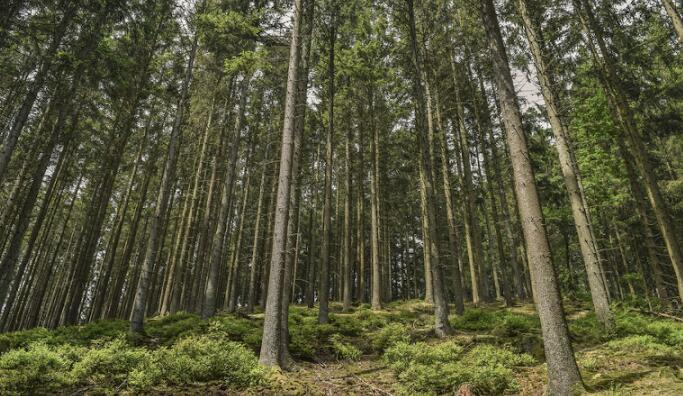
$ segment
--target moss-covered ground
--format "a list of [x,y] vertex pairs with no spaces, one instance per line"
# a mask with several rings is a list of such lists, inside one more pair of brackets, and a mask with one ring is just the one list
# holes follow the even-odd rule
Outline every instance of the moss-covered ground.
[[[0,394],[233,394],[392,395],[435,394],[543,394],[546,381],[540,326],[531,304],[505,308],[495,305],[468,307],[463,315],[450,317],[456,333],[446,339],[437,339],[431,329],[433,323],[432,308],[419,300],[391,303],[383,311],[372,311],[366,306],[355,307],[351,313],[341,313],[340,306],[333,304],[329,324],[317,325],[317,310],[293,305],[290,316],[291,352],[297,364],[292,370],[281,373],[258,366],[257,354],[261,339],[263,315],[221,315],[207,321],[186,312],[150,319],[146,326],[147,336],[133,340],[127,336],[127,321],[104,321],[52,330],[36,329],[0,335]],[[567,315],[577,358],[588,394],[683,395],[683,322],[638,312],[624,307],[615,307],[616,327],[610,331],[603,330],[585,304],[566,303]]]

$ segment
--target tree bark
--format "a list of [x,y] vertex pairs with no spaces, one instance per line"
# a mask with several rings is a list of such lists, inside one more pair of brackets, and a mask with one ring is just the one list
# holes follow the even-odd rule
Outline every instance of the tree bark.
[[429,243],[424,246],[428,249],[431,260],[431,267],[434,299],[435,331],[438,337],[444,337],[453,332],[448,321],[449,308],[444,289],[436,229],[435,198],[432,175],[435,174],[432,170],[434,165],[430,154],[434,148],[430,145],[429,132],[426,127],[427,121],[425,91],[423,83],[422,58],[418,48],[413,0],[406,0],[408,7],[411,55],[414,70],[413,83],[413,88],[415,111],[415,125],[418,147],[420,151],[420,189],[421,201],[424,207],[422,214],[426,214],[425,222]]
[[[164,218],[168,205],[172,186],[175,180],[178,146],[179,146],[182,133],[182,122],[188,103],[189,89],[193,76],[194,61],[198,47],[198,33],[195,32],[181,91],[175,121],[171,133],[166,161],[159,190],[159,195],[152,220],[148,243],[134,299],[130,329],[132,333],[142,334],[144,330],[144,319],[147,302],[147,297],[151,272],[156,266],[160,241],[163,236],[161,232],[164,226]],[[199,8],[204,9],[205,0]]]
[[555,395],[569,395],[576,387],[581,385],[581,377],[573,353],[551,256],[533,171],[530,159],[520,111],[515,92],[507,56],[494,5],[492,0],[483,0],[481,7],[483,22],[489,43],[495,79],[505,127],[507,131],[507,143],[509,147],[513,168],[515,187],[526,245],[536,306],[540,318],[546,359],[548,364],[549,392]]
[[673,0],[662,0],[663,5],[668,15],[671,19],[674,29],[677,35],[680,42],[683,43],[683,20],[681,16],[677,10]]
[[530,7],[528,0],[516,0],[517,7],[520,14],[531,50],[547,113],[555,139],[555,146],[558,152],[561,169],[568,194],[573,217],[581,251],[585,266],[590,290],[596,316],[605,328],[610,328],[614,326],[614,319],[610,309],[605,284],[601,281],[602,277],[600,273],[600,256],[597,242],[592,227],[590,213],[583,199],[578,167],[574,160],[574,156],[567,127],[560,115],[561,105],[552,71],[549,66],[550,62],[547,52],[544,47],[542,33],[539,28],[538,17]]
[[271,260],[263,335],[259,361],[266,366],[280,366],[282,362],[282,342],[281,335],[282,319],[281,315],[283,287],[283,276],[285,263],[287,230],[290,201],[291,179],[291,165],[293,157],[293,139],[295,131],[295,126],[297,91],[297,80],[299,73],[299,45],[300,23],[302,12],[302,0],[295,0],[294,7],[290,48],[286,98],[285,105],[280,164],[278,183],[276,209],[274,222]]

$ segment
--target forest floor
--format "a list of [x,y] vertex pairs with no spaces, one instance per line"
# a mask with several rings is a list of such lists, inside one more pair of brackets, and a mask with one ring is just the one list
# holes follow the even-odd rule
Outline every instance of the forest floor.
[[[182,313],[149,319],[146,338],[133,340],[126,336],[127,321],[114,320],[50,330],[36,329],[0,335],[0,394],[293,394],[327,395],[500,394],[542,395],[545,389],[546,377],[539,321],[530,303],[506,309],[495,304],[467,308],[463,315],[452,315],[450,319],[456,333],[445,339],[437,339],[431,329],[433,322],[432,307],[418,300],[391,303],[383,311],[372,311],[365,306],[355,307],[351,313],[342,313],[339,305],[333,303],[329,324],[317,325],[317,310],[293,305],[290,315],[291,352],[296,364],[285,372],[265,370],[256,363],[263,318],[263,313],[230,315],[225,314],[206,321],[192,314]],[[608,332],[603,330],[584,303],[566,302],[565,307],[577,360],[585,383],[585,394],[683,395],[683,322],[639,312],[627,307],[615,307],[616,327]]]

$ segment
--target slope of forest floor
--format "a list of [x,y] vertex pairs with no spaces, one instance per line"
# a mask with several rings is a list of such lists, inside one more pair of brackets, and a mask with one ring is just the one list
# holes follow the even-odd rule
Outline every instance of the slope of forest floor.
[[[295,364],[291,371],[277,372],[258,366],[257,353],[260,345],[263,315],[225,314],[206,321],[186,312],[153,319],[147,322],[145,339],[130,340],[127,336],[127,322],[118,320],[102,321],[81,326],[63,327],[50,331],[42,328],[0,335],[0,394],[305,394],[324,395],[352,394],[363,395],[462,394],[542,394],[546,383],[540,325],[531,305],[503,308],[498,306],[468,307],[463,315],[450,316],[456,333],[446,339],[437,339],[431,329],[433,322],[431,306],[418,301],[390,303],[383,311],[372,311],[365,306],[357,307],[350,313],[341,313],[341,307],[333,303],[329,324],[317,325],[317,310],[293,305],[290,316],[291,351]],[[683,395],[683,322],[640,313],[624,307],[615,308],[616,328],[608,332],[602,330],[592,313],[582,304],[567,302],[566,309],[577,359],[589,394]]]

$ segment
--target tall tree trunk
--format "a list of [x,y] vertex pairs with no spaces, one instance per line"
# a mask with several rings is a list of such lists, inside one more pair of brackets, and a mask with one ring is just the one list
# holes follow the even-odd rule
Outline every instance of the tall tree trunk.
[[263,160],[261,178],[259,184],[259,189],[253,239],[252,244],[252,250],[249,268],[250,268],[249,286],[247,304],[247,312],[253,312],[256,301],[256,283],[258,263],[259,252],[258,250],[261,243],[260,238],[262,233],[261,230],[262,209],[265,203],[265,189],[268,157],[266,149],[266,154]]
[[243,191],[242,192],[242,203],[239,215],[239,221],[235,243],[229,263],[229,275],[228,277],[229,281],[226,290],[226,297],[228,300],[228,311],[232,312],[236,309],[237,294],[236,290],[237,278],[240,274],[240,265],[244,225],[246,221],[246,212],[247,204],[249,201],[250,179],[251,174],[249,171],[249,166],[245,166],[243,173],[242,180]]
[[352,276],[352,270],[351,266],[352,254],[351,244],[352,232],[351,228],[352,216],[351,210],[352,204],[352,194],[351,185],[352,181],[351,168],[351,156],[352,124],[350,121],[346,131],[345,152],[345,187],[343,237],[343,267],[342,271],[343,277],[343,312],[347,312],[351,309],[352,295],[352,286],[351,282]]
[[545,106],[555,139],[555,146],[557,150],[564,179],[565,186],[567,190],[580,247],[586,270],[590,290],[595,311],[597,317],[604,327],[609,328],[614,327],[614,319],[610,309],[605,285],[601,280],[599,251],[596,239],[592,229],[590,213],[582,197],[578,166],[575,162],[567,128],[560,114],[561,105],[552,71],[549,66],[550,62],[547,52],[544,47],[542,34],[540,30],[538,20],[539,16],[529,6],[528,0],[516,0],[518,10],[520,14],[533,57],[541,90],[546,106]]
[[457,224],[453,207],[450,160],[447,141],[447,133],[442,124],[439,96],[435,92],[435,100],[436,116],[438,131],[437,135],[441,160],[441,171],[444,197],[445,201],[448,225],[448,237],[450,250],[451,264],[453,275],[453,286],[456,314],[462,314],[464,310],[464,291],[462,287],[462,275],[460,271],[461,264]]
[[299,159],[306,119],[308,80],[314,23],[314,0],[305,0],[302,11],[303,17],[303,27],[300,27],[301,31],[300,66],[298,70],[299,77],[297,84],[297,89],[295,131],[291,174],[290,209],[288,218],[285,264],[283,280],[281,315],[281,362],[284,367],[289,367],[294,363],[289,351],[289,326],[288,322],[289,306],[296,277],[296,267],[298,263],[299,247],[300,209],[301,187],[299,183]]
[[[193,76],[194,63],[198,45],[198,33],[195,32],[181,89],[176,116],[171,133],[166,161],[159,189],[159,194],[151,224],[149,237],[134,300],[130,328],[131,332],[141,334],[144,330],[144,321],[151,271],[156,267],[160,241],[164,236],[160,234],[164,227],[164,218],[168,205],[171,192],[171,187],[175,181],[178,146],[179,146],[182,133],[182,125],[184,114],[188,105],[189,89]],[[199,10],[204,10],[205,0],[203,0]]]
[[203,315],[205,317],[214,316],[216,308],[216,298],[218,290],[218,275],[222,257],[223,257],[223,242],[226,238],[228,223],[228,218],[230,214],[231,200],[233,194],[234,182],[235,176],[237,172],[236,167],[241,139],[241,135],[245,125],[245,116],[247,100],[247,91],[249,84],[249,77],[244,74],[243,79],[240,83],[240,98],[237,118],[235,124],[234,136],[230,146],[230,150],[224,183],[222,190],[220,207],[218,217],[218,225],[213,236],[212,249],[210,260],[209,278],[207,282]]
[[526,245],[535,302],[541,323],[545,353],[548,364],[549,393],[559,395],[569,395],[575,387],[581,384],[581,377],[573,353],[563,309],[562,302],[552,261],[537,189],[525,135],[522,124],[521,112],[516,97],[511,72],[494,5],[492,0],[483,0],[481,8],[482,17],[489,43],[497,89],[513,167],[515,187]]
[[329,33],[329,55],[327,76],[328,80],[328,115],[328,123],[326,145],[323,209],[323,221],[319,278],[320,278],[319,299],[319,308],[318,323],[328,323],[329,277],[329,264],[331,255],[330,250],[331,239],[332,182],[332,177],[334,142],[334,115],[335,93],[335,50],[336,34],[334,14]]
[[286,251],[287,230],[290,201],[291,179],[291,165],[293,157],[293,146],[297,99],[297,79],[299,75],[299,49],[300,21],[302,13],[302,0],[295,0],[294,7],[290,48],[286,98],[285,105],[280,164],[278,183],[276,208],[273,231],[273,238],[271,260],[263,335],[259,361],[266,366],[280,366],[282,362],[282,341],[281,336],[282,320],[281,311],[282,307],[283,279]]
[[424,246],[428,249],[431,261],[431,267],[434,299],[435,317],[435,331],[438,337],[444,337],[452,332],[448,319],[449,309],[444,288],[436,228],[436,219],[435,210],[436,202],[434,190],[432,153],[433,149],[427,126],[427,115],[425,107],[426,102],[425,89],[423,83],[422,58],[418,48],[413,0],[406,0],[408,7],[411,55],[414,70],[413,83],[413,88],[415,111],[415,125],[418,148],[420,152],[420,189],[421,201],[424,207],[422,214],[426,214],[425,222],[429,243]]
[[371,306],[373,310],[378,310],[382,308],[381,295],[382,275],[379,248],[380,240],[379,236],[380,218],[379,200],[380,192],[379,188],[380,184],[379,179],[379,129],[375,124],[374,91],[372,88],[369,94],[369,100],[370,106],[369,110],[370,124],[373,135],[371,143],[371,167],[372,171],[371,178],[371,261],[372,268],[371,283]]

